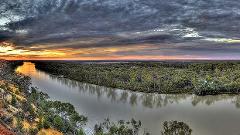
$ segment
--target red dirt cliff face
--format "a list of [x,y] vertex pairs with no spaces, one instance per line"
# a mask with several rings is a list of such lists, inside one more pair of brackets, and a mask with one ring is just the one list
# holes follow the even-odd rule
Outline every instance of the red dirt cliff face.
[[17,135],[6,128],[4,126],[0,125],[0,135]]
[[[0,123],[0,135],[16,135],[16,134],[12,132],[8,129],[2,125]],[[0,108],[0,116],[3,116],[4,114],[4,113]]]

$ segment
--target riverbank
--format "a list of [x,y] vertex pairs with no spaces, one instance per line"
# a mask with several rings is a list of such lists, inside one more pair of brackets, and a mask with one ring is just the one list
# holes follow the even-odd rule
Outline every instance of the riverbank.
[[83,64],[76,62],[50,61],[31,61],[36,64],[36,68],[52,74],[83,82],[104,86],[115,88],[125,89],[130,90],[149,93],[170,94],[180,94],[185,93],[201,95],[229,94],[238,94],[240,89],[240,62],[235,61],[227,62],[210,61],[208,62],[141,62],[119,63],[91,63]]
[[50,101],[47,94],[39,91],[35,88],[31,86],[31,78],[15,72],[15,68],[23,64],[23,61],[7,61],[1,60],[0,65],[0,104],[1,114],[0,118],[2,123],[14,134],[26,134],[33,135],[40,134],[44,131],[51,131],[57,135],[68,134],[75,134],[82,131],[82,126],[88,121],[86,117],[77,113],[72,105],[68,103],[64,103],[57,101]]

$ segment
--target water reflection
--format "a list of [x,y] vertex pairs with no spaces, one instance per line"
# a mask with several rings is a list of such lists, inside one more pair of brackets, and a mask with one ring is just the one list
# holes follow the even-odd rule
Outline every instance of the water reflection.
[[240,106],[240,96],[238,95],[224,95],[210,96],[212,95],[206,96],[200,96],[185,94],[165,94],[143,93],[138,93],[129,91],[125,91],[111,88],[104,87],[96,85],[92,85],[75,81],[70,80],[65,78],[58,77],[54,75],[50,75],[51,79],[55,80],[60,83],[66,85],[71,88],[78,88],[79,92],[84,93],[86,93],[90,95],[95,96],[99,99],[102,97],[105,98],[105,96],[111,100],[113,102],[117,102],[128,103],[132,106],[136,106],[139,102],[140,103],[145,107],[152,108],[157,108],[164,107],[170,104],[178,104],[185,100],[191,100],[191,105],[196,106],[199,104],[204,104],[209,106],[217,102],[221,101],[225,101],[230,100],[238,109]]
[[36,73],[39,73],[37,72],[34,64],[29,62],[25,62],[23,66],[21,66],[17,67],[16,72],[18,72],[28,76],[33,76],[38,77],[40,76]]

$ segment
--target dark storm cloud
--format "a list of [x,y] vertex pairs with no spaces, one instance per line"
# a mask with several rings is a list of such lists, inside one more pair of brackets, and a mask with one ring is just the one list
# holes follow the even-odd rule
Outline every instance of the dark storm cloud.
[[10,37],[14,36],[11,34],[14,34],[7,31],[0,31],[0,41],[2,41],[7,40],[12,38]]
[[[75,49],[97,47],[116,47],[124,45],[134,46],[140,44],[151,44],[161,48],[161,44],[169,44],[165,50],[174,53],[197,53],[206,54],[210,52],[221,52],[234,53],[240,49],[240,37],[239,33],[240,29],[240,3],[236,0],[145,0],[7,0],[11,3],[16,3],[17,7],[9,10],[0,16],[0,23],[7,15],[10,20],[4,27],[7,31],[16,34],[7,34],[0,31],[0,39],[10,38],[16,42],[21,48],[34,46],[40,44],[42,49],[51,48],[51,49],[64,48],[70,48]],[[234,39],[234,48],[228,45],[231,44]],[[190,46],[180,46],[177,44],[187,44]],[[156,54],[160,51],[153,50],[152,53]],[[5,9],[4,5],[0,5],[0,9]],[[39,50],[39,48],[33,48],[30,50]],[[140,53],[132,51],[128,53]],[[147,49],[145,53],[150,53]],[[144,50],[141,54],[144,55]]]

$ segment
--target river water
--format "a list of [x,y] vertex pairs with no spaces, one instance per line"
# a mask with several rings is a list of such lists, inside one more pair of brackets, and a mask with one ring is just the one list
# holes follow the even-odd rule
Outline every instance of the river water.
[[37,87],[42,91],[48,94],[52,100],[57,100],[73,104],[78,112],[88,117],[88,122],[87,126],[91,127],[95,124],[101,122],[106,118],[110,118],[111,121],[124,120],[128,120],[133,118],[137,120],[141,120],[144,129],[154,135],[160,135],[163,121],[175,120],[182,121],[189,125],[192,130],[194,135],[240,135],[240,96],[219,95],[217,96],[207,96],[201,97],[193,95],[175,94],[168,95],[164,94],[150,94],[134,92],[126,90],[115,89],[89,84],[79,82],[54,76],[42,71],[36,69],[34,64],[29,62],[25,62],[24,65],[18,67],[15,71],[22,73],[31,77],[33,86]]

